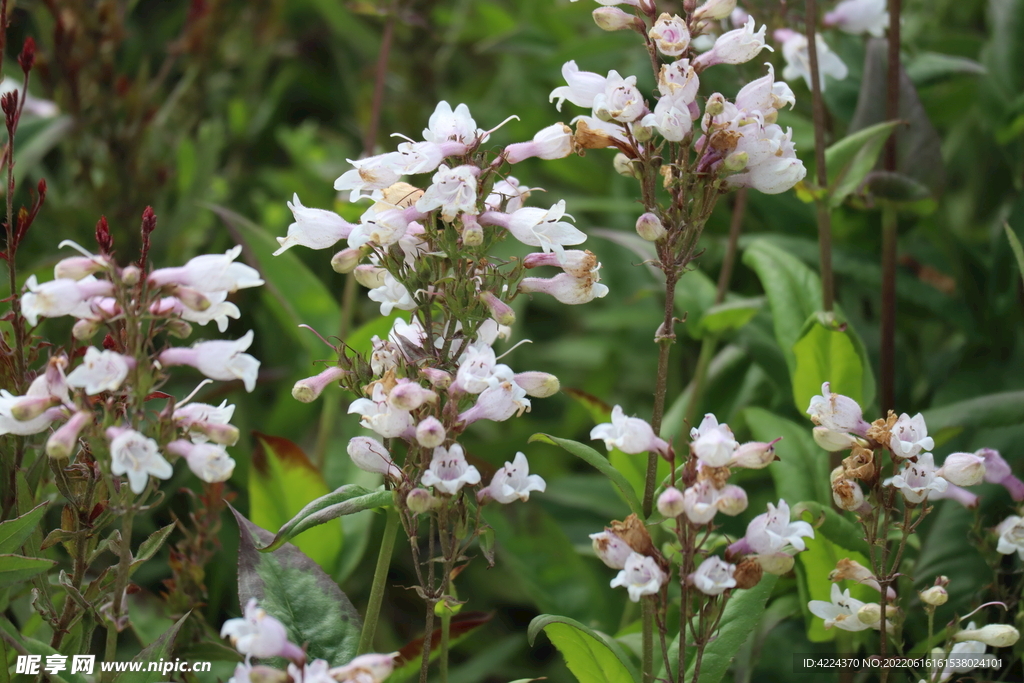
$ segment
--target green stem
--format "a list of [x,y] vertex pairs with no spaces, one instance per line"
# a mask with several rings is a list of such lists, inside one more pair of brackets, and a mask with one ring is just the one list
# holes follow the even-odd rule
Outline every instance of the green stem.
[[446,602],[444,603],[441,620],[441,636],[439,660],[440,683],[448,683],[448,662],[450,631],[451,611]]
[[653,596],[643,596],[641,600],[642,620],[642,683],[654,683],[654,643],[653,632],[655,605]]
[[880,398],[883,415],[895,407],[895,333],[896,311],[896,271],[898,219],[896,209],[886,201],[882,214],[882,279],[881,302]]
[[386,512],[386,524],[380,548],[358,647],[358,653],[362,654],[372,651],[374,639],[388,573],[399,523],[398,511],[393,507],[387,507]]
[[106,638],[105,661],[114,661],[116,657],[118,634],[117,625],[124,607],[123,600],[128,581],[132,558],[131,543],[133,522],[135,511],[133,506],[129,506],[124,514],[121,535],[120,560],[118,565],[112,600],[113,601],[112,616],[113,622],[108,624]]

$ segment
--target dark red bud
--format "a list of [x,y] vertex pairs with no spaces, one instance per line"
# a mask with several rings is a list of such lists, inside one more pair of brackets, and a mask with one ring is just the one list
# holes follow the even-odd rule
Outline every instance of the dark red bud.
[[108,333],[105,337],[103,341],[102,345],[105,350],[117,350],[118,347],[116,342],[112,336]]
[[18,107],[18,91],[11,91],[0,97],[0,108],[6,116],[9,122],[15,114],[16,115]]
[[45,179],[41,178],[37,185],[37,191],[39,196],[40,202],[44,199],[47,191],[47,185]]
[[101,216],[96,226],[96,240],[102,254],[109,254],[113,246],[113,239],[110,233],[108,223],[105,216]]
[[157,225],[157,219],[151,206],[147,206],[143,213],[141,229],[143,236],[148,236],[154,231]]
[[35,62],[36,48],[34,38],[30,37],[25,40],[21,53],[18,58],[19,64],[26,75],[30,72]]

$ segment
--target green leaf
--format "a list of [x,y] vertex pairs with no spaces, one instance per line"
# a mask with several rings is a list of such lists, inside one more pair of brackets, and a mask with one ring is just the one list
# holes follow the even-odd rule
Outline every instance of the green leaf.
[[863,346],[852,327],[837,323],[834,315],[819,312],[809,320],[802,335],[793,347],[796,365],[792,374],[793,396],[797,410],[801,412],[806,410],[813,396],[820,394],[823,382],[831,382],[831,391],[850,397],[862,405],[869,404],[874,396],[874,381]]
[[[255,433],[255,446],[249,479],[250,511],[254,524],[263,528],[280,529],[292,521],[306,506],[311,499],[319,499],[329,493],[321,474],[297,445],[287,439]],[[314,560],[327,572],[333,572],[342,549],[343,531],[340,522],[312,529],[295,542],[299,549]]]
[[756,297],[729,301],[709,307],[701,317],[698,326],[699,331],[703,334],[721,334],[738,330],[748,323],[764,305],[765,297]]
[[768,299],[771,308],[775,335],[791,374],[795,368],[796,362],[793,346],[799,339],[806,320],[821,307],[821,288],[819,276],[801,262],[798,258],[765,240],[759,239],[750,243],[743,255],[743,262],[757,273]]
[[814,501],[802,501],[791,508],[791,514],[794,518],[801,517],[813,525],[816,529],[815,533],[822,535],[837,545],[865,555],[869,554],[869,548],[862,529],[859,525],[848,517],[840,513],[833,508]]
[[[796,556],[802,570],[799,577],[804,584],[807,600],[819,600],[830,602],[832,583],[827,579],[830,573],[841,559],[848,558],[857,562],[863,566],[870,567],[870,562],[864,555],[838,546],[821,533],[816,533],[814,538],[805,539],[806,549]],[[811,615],[806,605],[806,601],[802,599],[807,626],[807,636],[813,642],[823,642],[835,639],[836,629],[825,630],[823,620]],[[868,586],[847,580],[840,588],[850,588],[851,596],[864,602],[877,601],[878,593]],[[809,521],[809,513],[805,513],[805,521]]]
[[932,52],[921,52],[916,55],[906,67],[907,74],[916,87],[922,87],[958,75],[971,75],[978,76],[986,73],[985,67],[976,61],[962,57]]
[[1014,426],[1024,423],[1024,391],[1015,391],[982,396],[922,411],[930,433],[935,438],[937,447],[965,428],[992,428]]
[[1024,278],[1024,249],[1016,235],[1010,227],[1008,223],[1004,223],[1004,229],[1007,235],[1008,240],[1017,262],[1019,271]]
[[812,440],[810,423],[799,424],[760,408],[752,407],[744,410],[744,417],[755,440],[769,442],[779,437],[783,438],[775,447],[779,460],[768,468],[774,481],[777,496],[787,501],[791,506],[802,501],[816,501],[827,507],[833,503],[829,481],[829,455]]
[[55,561],[42,558],[27,557],[15,554],[0,554],[0,588],[22,582],[48,570],[56,565]]
[[372,491],[358,485],[345,485],[334,491],[312,501],[280,529],[271,544],[264,548],[259,548],[260,552],[269,552],[275,550],[288,541],[307,530],[343,516],[367,510],[380,508],[393,503],[393,492],[384,490]]
[[[700,669],[699,683],[717,683],[722,680],[735,656],[761,619],[768,599],[778,579],[775,575],[765,574],[757,585],[747,590],[734,591],[726,605],[720,627],[715,638],[706,646]],[[696,661],[687,670],[686,680],[692,680]]]
[[530,437],[529,442],[541,442],[559,446],[565,450],[588,463],[610,479],[624,498],[633,513],[642,516],[642,507],[633,486],[622,473],[612,466],[608,459],[591,447],[572,440],[559,438],[547,434],[539,433]]
[[231,507],[239,527],[238,587],[240,603],[244,607],[250,598],[255,598],[263,609],[284,624],[291,642],[308,645],[307,651],[310,659],[324,658],[333,666],[344,665],[356,655],[361,627],[361,618],[347,597],[322,569],[294,545],[287,543],[272,553],[260,553],[256,547],[269,545],[274,539],[271,533],[258,527]]
[[851,134],[835,143],[826,150],[825,155],[830,189],[829,196],[829,203],[832,208],[838,207],[848,196],[859,188],[869,173],[873,169],[886,142],[899,121],[888,121],[868,127]]
[[[4,629],[10,634],[14,635],[27,652],[32,655],[42,656],[41,671],[47,656],[61,654],[47,643],[38,640],[15,632],[11,634],[13,626]],[[55,683],[87,683],[85,676],[80,673],[70,674],[70,658],[68,659],[69,668],[55,675],[44,674]],[[26,681],[26,677],[16,677],[12,680]],[[0,649],[7,648],[6,642],[0,642]],[[0,623],[0,628],[8,623],[4,618]],[[12,659],[13,650],[9,649],[8,657]],[[9,664],[15,664],[12,660]]]
[[20,551],[22,546],[31,535],[38,525],[46,509],[48,502],[43,502],[22,516],[0,523],[0,554],[16,553]]
[[571,619],[555,615],[546,614],[534,618],[529,627],[528,638],[531,646],[542,629],[562,654],[568,667],[580,683],[636,683],[640,679],[631,661],[614,641]]
[[131,571],[133,572],[144,562],[152,558],[164,543],[176,525],[172,523],[160,529],[159,529],[149,536],[139,547],[138,551],[133,557],[133,561],[131,564]]
[[[191,612],[188,612],[175,622],[174,625],[141,651],[131,661],[136,662],[141,662],[147,669],[150,662],[158,662],[164,660],[170,660],[174,641],[185,620],[190,616]],[[168,679],[167,672],[144,670],[140,672],[123,672],[114,679],[117,683],[157,683]]]

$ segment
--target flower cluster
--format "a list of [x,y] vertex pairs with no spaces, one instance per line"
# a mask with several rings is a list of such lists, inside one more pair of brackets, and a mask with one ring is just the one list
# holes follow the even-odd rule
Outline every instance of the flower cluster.
[[[0,390],[0,434],[31,435],[51,430],[45,450],[55,460],[74,457],[81,439],[88,439],[93,457],[106,451],[110,458],[102,460],[111,475],[126,477],[132,493],[142,494],[151,478],[168,479],[173,472],[168,456],[183,458],[197,477],[209,483],[225,481],[232,474],[234,462],[225,449],[237,442],[239,431],[229,423],[235,406],[172,401],[155,424],[143,424],[147,416],[141,405],[168,381],[167,366],[190,365],[211,379],[226,381],[240,380],[252,392],[260,363],[245,352],[253,340],[251,331],[236,341],[204,341],[187,348],[169,346],[157,351],[159,336],[184,337],[191,335],[191,322],[202,326],[215,321],[223,332],[229,318],[239,318],[239,310],[226,297],[235,291],[264,284],[254,269],[236,261],[240,246],[222,255],[200,255],[181,267],[157,269],[147,274],[137,264],[119,267],[108,253],[93,254],[67,241],[83,255],[62,259],[54,268],[54,279],[40,284],[33,275],[21,300],[22,313],[30,325],[36,326],[41,318],[74,317],[74,338],[86,342],[103,329],[108,330],[101,347],[89,346],[71,355],[55,354],[22,396]],[[148,209],[143,222],[155,225],[155,218]],[[107,232],[102,220],[99,235]]]
[[[251,598],[246,605],[243,617],[227,620],[221,627],[221,637],[228,638],[239,653],[245,656],[245,661],[237,665],[229,683],[255,683],[259,681],[274,680],[283,683],[381,683],[389,677],[393,670],[398,653],[359,655],[343,666],[331,667],[329,662],[320,658],[309,662],[303,649],[289,641],[285,625],[258,606],[256,598]],[[290,660],[285,673],[270,667],[251,663],[252,657],[260,659],[280,657]]]

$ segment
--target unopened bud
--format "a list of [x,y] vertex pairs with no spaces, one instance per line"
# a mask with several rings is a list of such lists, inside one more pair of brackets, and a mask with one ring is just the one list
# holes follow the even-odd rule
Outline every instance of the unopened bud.
[[615,155],[613,159],[613,167],[616,173],[625,177],[640,179],[640,172],[632,162],[628,156],[620,152]]
[[48,409],[60,403],[60,399],[53,396],[46,396],[42,397],[29,397],[21,399],[10,408],[11,416],[20,421],[30,421],[40,416]]
[[300,402],[309,403],[317,399],[328,385],[337,380],[347,372],[340,367],[334,366],[329,368],[314,376],[296,382],[292,390],[293,397]]
[[852,435],[844,432],[840,432],[829,429],[827,427],[817,426],[812,429],[812,436],[817,444],[822,448],[828,451],[833,452],[850,449],[854,446],[858,444],[857,439]]
[[188,428],[190,432],[198,432],[204,435],[214,443],[226,446],[232,446],[236,444],[240,435],[239,429],[233,425],[229,424],[204,421],[198,421],[190,424]]
[[263,665],[257,665],[252,667],[247,676],[249,683],[288,683],[291,679],[286,672],[275,668]]
[[385,276],[387,272],[384,268],[367,264],[363,264],[358,266],[352,271],[357,282],[361,285],[369,289],[375,289],[385,284]]
[[923,603],[933,606],[939,606],[945,604],[948,600],[948,592],[941,586],[935,585],[919,593],[920,598]]
[[406,498],[406,504],[410,511],[417,514],[424,514],[436,508],[439,504],[440,500],[427,490],[422,488],[416,488],[409,492]]
[[972,453],[959,452],[949,455],[945,460],[942,467],[938,470],[937,474],[956,486],[970,486],[980,483],[985,477],[985,459]]
[[832,483],[833,498],[836,505],[845,510],[852,511],[858,510],[865,502],[864,494],[857,482],[844,478],[840,478]]
[[733,454],[729,464],[731,466],[753,469],[761,469],[767,466],[776,460],[774,445],[777,440],[769,443],[761,442],[748,442],[739,446]]
[[335,272],[343,274],[351,273],[359,264],[363,257],[361,249],[347,248],[335,254],[331,260],[331,267]]
[[84,319],[80,319],[73,325],[72,332],[73,337],[78,340],[83,341],[90,339],[94,336],[99,329],[100,325],[99,321]]
[[529,372],[518,373],[514,375],[514,382],[525,391],[528,396],[539,398],[546,398],[552,396],[560,390],[560,383],[557,377],[549,373],[537,371],[527,371]]
[[748,506],[748,498],[746,492],[742,487],[730,484],[725,486],[719,493],[715,503],[715,507],[724,514],[731,516],[735,516],[745,511]]
[[635,140],[639,142],[646,142],[650,140],[654,137],[655,129],[651,126],[642,125],[642,119],[633,123],[630,127],[631,132]]
[[167,333],[176,338],[185,339],[191,335],[193,330],[192,325],[186,321],[179,319],[171,319],[166,322]]
[[1019,631],[1012,626],[1003,624],[990,624],[978,629],[971,629],[960,631],[954,635],[954,641],[960,642],[967,641],[978,641],[993,647],[1007,647],[1015,644],[1019,638]]
[[[141,275],[141,271],[136,265],[129,265],[124,268],[121,273],[121,278],[124,283],[131,286],[136,284],[139,282]],[[196,310],[206,310],[204,309],[193,309]]]
[[655,242],[664,237],[668,233],[658,216],[650,212],[646,212],[637,219],[636,226],[637,234],[643,239],[650,242]]
[[712,117],[720,115],[724,111],[725,105],[724,97],[717,93],[715,93],[709,98],[705,107],[705,114]]
[[425,448],[434,448],[442,445],[446,438],[446,432],[442,423],[433,416],[429,416],[420,422],[416,428],[416,438],[418,443]]
[[858,620],[862,623],[871,626],[879,624],[881,619],[881,606],[877,603],[872,602],[866,604],[858,610],[857,615]]
[[400,479],[401,471],[393,461],[388,451],[381,443],[370,437],[354,437],[348,442],[347,451],[353,463],[359,468],[370,472],[379,473],[394,479]]
[[478,246],[482,244],[484,239],[484,235],[483,230],[478,221],[476,216],[472,214],[467,214],[463,213],[461,218],[463,227],[461,233],[463,244],[466,246]]
[[437,394],[432,391],[421,386],[415,382],[407,380],[401,380],[388,394],[387,403],[395,409],[409,411],[415,410],[426,403],[433,403],[437,401]]
[[599,559],[611,569],[624,569],[626,561],[634,551],[625,541],[607,528],[602,532],[590,535],[594,551]]
[[694,21],[713,20],[720,20],[730,16],[736,8],[737,0],[708,0],[694,11]]
[[451,374],[442,370],[435,368],[424,368],[419,371],[435,389],[445,389],[450,386],[452,382],[452,378]]
[[742,171],[747,167],[749,156],[747,152],[733,152],[724,158],[723,167],[727,170],[733,172],[738,172]]
[[609,31],[615,31],[636,28],[638,21],[636,17],[625,12],[617,7],[601,7],[593,11],[592,15],[595,22],[602,30]]
[[98,259],[83,257],[70,257],[61,260],[56,265],[54,269],[54,277],[58,279],[67,279],[80,280],[105,268],[106,264]]
[[786,574],[793,569],[795,562],[793,557],[785,553],[776,553],[769,555],[757,555],[756,559],[764,571],[779,576]]
[[180,300],[183,305],[195,311],[205,311],[210,307],[211,303],[209,299],[202,293],[194,289],[179,285],[174,288],[173,292],[174,296]]
[[49,457],[56,459],[67,459],[73,454],[81,431],[89,422],[92,418],[92,413],[85,411],[81,411],[76,413],[63,425],[50,436],[46,444],[46,452]]
[[479,293],[479,299],[488,307],[491,317],[500,325],[512,325],[516,319],[515,313],[511,307],[507,303],[502,301],[493,293],[489,291],[484,291]]
[[674,487],[669,487],[660,495],[657,501],[657,509],[666,518],[675,518],[684,513],[684,498],[682,492]]

